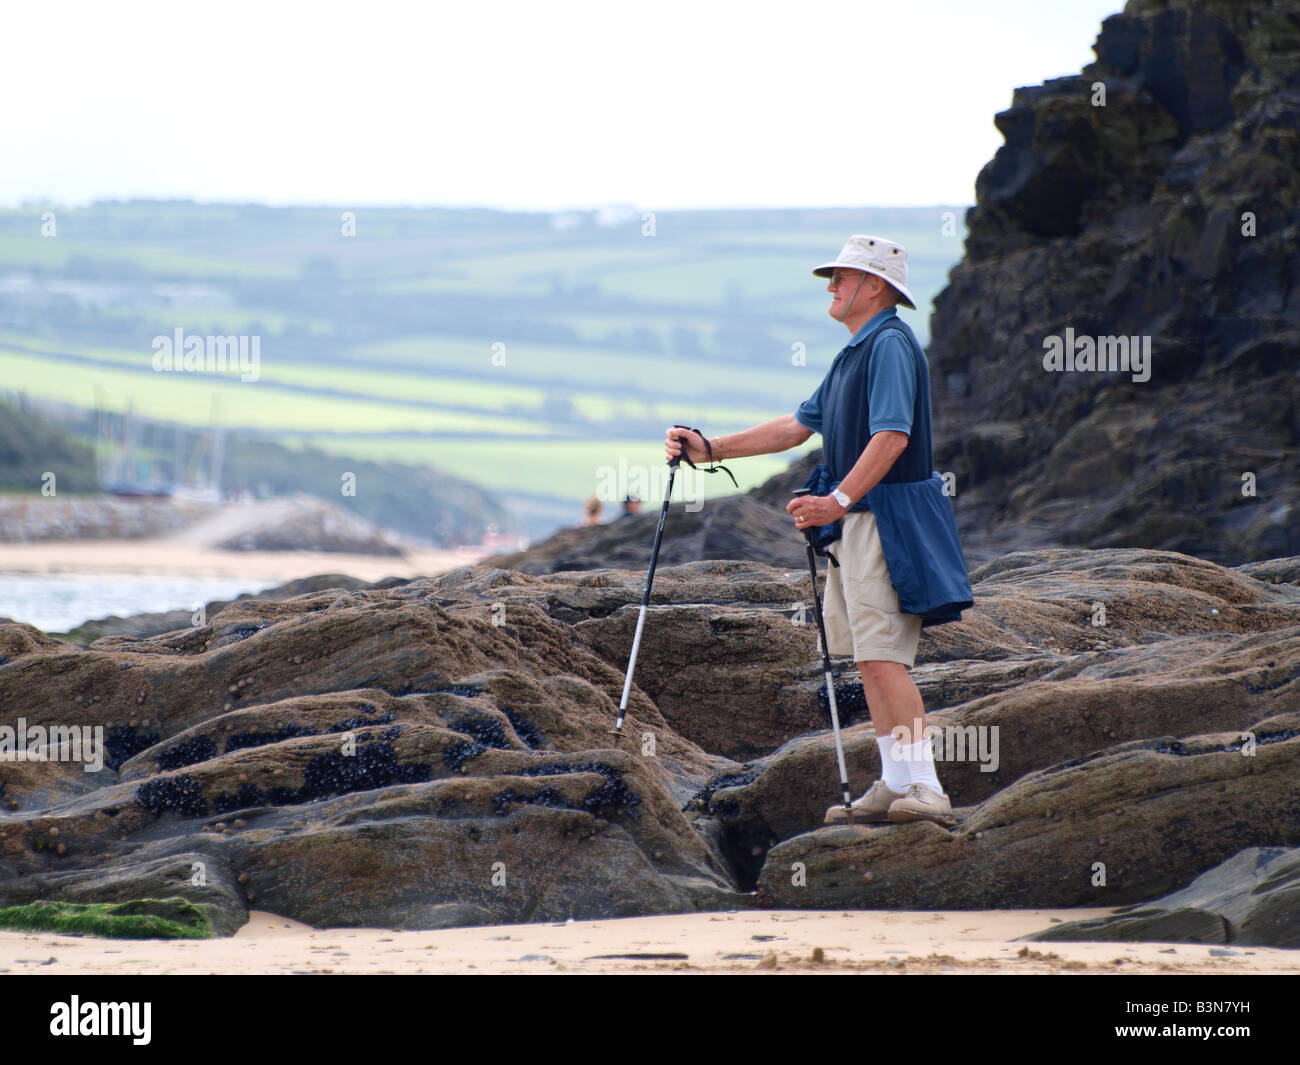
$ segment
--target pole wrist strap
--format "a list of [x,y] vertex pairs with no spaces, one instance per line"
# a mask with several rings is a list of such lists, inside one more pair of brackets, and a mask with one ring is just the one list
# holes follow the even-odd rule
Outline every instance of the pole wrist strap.
[[714,459],[710,442],[700,429],[674,423],[675,428],[682,428],[694,433],[700,437],[704,444],[710,465],[707,469],[698,467],[687,457],[685,448],[683,444],[681,459],[693,469],[707,473],[725,472],[732,481],[734,486],[738,489],[738,484],[733,474],[726,466],[719,463]]

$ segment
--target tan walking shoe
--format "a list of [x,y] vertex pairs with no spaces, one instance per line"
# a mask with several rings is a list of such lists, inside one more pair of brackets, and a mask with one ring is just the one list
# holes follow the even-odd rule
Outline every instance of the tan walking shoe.
[[951,822],[954,818],[949,797],[945,794],[940,794],[928,785],[917,783],[909,785],[905,794],[890,805],[887,815],[888,820],[892,822],[904,822],[924,819]]
[[[904,793],[896,792],[886,786],[883,780],[877,780],[866,793],[852,803],[854,823],[879,823],[887,820],[887,815],[893,803],[904,798]],[[842,802],[827,809],[824,821],[825,825],[845,824],[849,822],[848,812]]]

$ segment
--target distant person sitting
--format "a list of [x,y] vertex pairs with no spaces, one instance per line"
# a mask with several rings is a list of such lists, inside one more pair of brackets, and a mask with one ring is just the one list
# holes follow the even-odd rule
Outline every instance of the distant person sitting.
[[602,504],[598,496],[592,496],[586,501],[584,509],[584,518],[579,527],[593,526],[601,524]]
[[623,511],[618,520],[639,515],[641,511],[641,502],[638,496],[632,495],[628,495],[623,502]]

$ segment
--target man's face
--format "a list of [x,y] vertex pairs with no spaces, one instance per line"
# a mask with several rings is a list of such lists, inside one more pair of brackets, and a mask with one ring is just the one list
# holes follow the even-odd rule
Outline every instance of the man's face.
[[836,268],[828,282],[827,291],[832,292],[833,298],[828,312],[836,321],[842,321],[848,312],[850,304],[860,283],[867,287],[862,280],[865,275],[864,271],[848,268]]

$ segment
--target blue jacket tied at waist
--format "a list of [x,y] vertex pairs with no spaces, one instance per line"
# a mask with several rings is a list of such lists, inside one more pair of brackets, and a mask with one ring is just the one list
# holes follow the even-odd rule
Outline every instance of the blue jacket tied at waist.
[[[973,606],[973,595],[949,498],[943,491],[943,477],[934,471],[927,480],[910,482],[881,482],[867,493],[869,508],[875,516],[885,560],[903,612],[922,616],[922,628],[960,619],[963,610]],[[817,495],[826,495],[839,485],[831,482],[827,466],[819,464],[804,485]],[[821,550],[842,536],[840,521],[812,530],[814,545]]]

